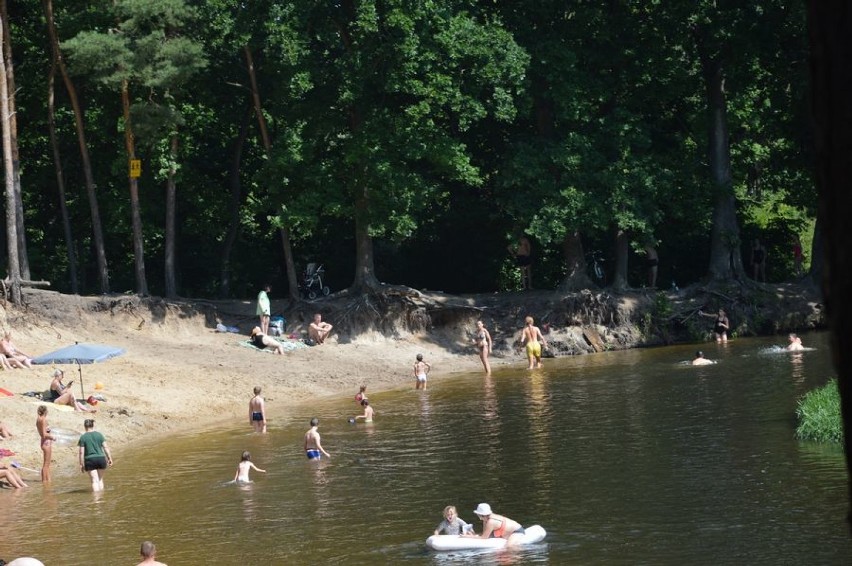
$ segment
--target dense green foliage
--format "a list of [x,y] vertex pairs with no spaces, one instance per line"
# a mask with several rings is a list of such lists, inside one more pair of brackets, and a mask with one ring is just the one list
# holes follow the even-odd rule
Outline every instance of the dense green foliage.
[[[372,270],[380,281],[457,292],[497,291],[519,285],[506,248],[522,232],[532,239],[535,255],[534,286],[554,288],[566,275],[565,241],[578,233],[585,251],[601,250],[611,282],[618,232],[630,243],[626,282],[637,287],[645,283],[643,246],[653,242],[660,254],[658,287],[692,282],[706,275],[715,195],[709,171],[707,90],[698,46],[721,63],[725,78],[731,171],[741,233],[737,236],[746,264],[750,239],[759,236],[769,250],[768,279],[793,277],[792,240],[800,237],[807,254],[815,218],[815,191],[808,171],[810,147],[806,124],[806,31],[803,5],[781,1],[672,3],[625,0],[601,4],[590,2],[344,0],[323,3],[216,0],[122,0],[118,2],[56,3],[54,21],[84,112],[113,291],[134,290],[134,254],[120,85],[127,80],[140,160],[139,200],[148,284],[154,295],[166,292],[167,184],[173,182],[177,220],[175,237],[177,290],[183,296],[248,296],[268,280],[283,297],[286,279],[279,228],[288,228],[297,265],[323,261],[333,290],[352,285],[355,271]],[[69,289],[69,264],[59,212],[56,173],[46,127],[50,49],[41,2],[25,0],[9,4],[15,71],[25,221],[32,278],[50,280],[56,289]],[[98,291],[91,218],[68,93],[56,78],[57,133],[82,291]]]
[[843,443],[843,427],[841,415],[840,397],[837,380],[833,379],[823,387],[810,391],[800,400],[796,411],[798,420],[796,434],[799,439],[821,442]]

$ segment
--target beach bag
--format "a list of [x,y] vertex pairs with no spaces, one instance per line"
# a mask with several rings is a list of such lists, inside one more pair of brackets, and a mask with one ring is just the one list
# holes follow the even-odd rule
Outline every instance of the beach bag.
[[285,318],[279,316],[271,319],[270,324],[270,334],[273,336],[282,336],[284,333]]

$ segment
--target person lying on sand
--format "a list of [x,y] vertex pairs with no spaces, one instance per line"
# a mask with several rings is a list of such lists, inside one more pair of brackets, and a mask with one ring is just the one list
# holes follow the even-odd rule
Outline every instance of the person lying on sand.
[[255,326],[252,331],[250,340],[253,345],[259,349],[272,348],[275,354],[284,354],[284,350],[283,345],[273,338],[263,333],[260,328],[260,327]]

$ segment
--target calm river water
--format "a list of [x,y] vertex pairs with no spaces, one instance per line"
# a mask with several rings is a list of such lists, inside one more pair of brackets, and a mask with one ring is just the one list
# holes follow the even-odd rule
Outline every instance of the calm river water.
[[[141,540],[155,540],[162,560],[172,565],[429,564],[850,564],[852,543],[843,520],[846,510],[845,466],[840,449],[798,442],[794,437],[797,398],[832,376],[826,334],[804,336],[805,344],[817,349],[797,354],[767,352],[783,338],[735,340],[726,346],[700,345],[716,365],[696,368],[680,363],[690,358],[696,346],[637,350],[554,360],[543,370],[528,373],[520,363],[489,378],[466,373],[432,383],[427,393],[412,390],[413,380],[400,378],[405,389],[370,396],[377,413],[374,425],[348,425],[347,418],[358,410],[351,396],[281,415],[271,401],[271,432],[265,436],[249,434],[242,422],[186,434],[119,453],[102,496],[90,494],[85,477],[56,478],[52,487],[0,491],[0,557],[35,555],[49,565],[135,564]],[[526,525],[540,523],[549,533],[544,543],[516,551],[442,554],[426,551],[423,542],[440,520],[444,505],[456,504],[463,519],[474,521],[473,508],[481,501]],[[301,449],[303,433],[314,415],[319,416],[323,443],[334,458],[317,464],[307,462]],[[255,463],[268,474],[253,473],[254,485],[229,486],[242,450],[251,450]]]

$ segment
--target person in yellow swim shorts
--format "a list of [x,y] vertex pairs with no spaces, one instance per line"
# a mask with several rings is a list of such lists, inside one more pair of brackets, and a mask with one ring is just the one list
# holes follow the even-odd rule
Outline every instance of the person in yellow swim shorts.
[[525,326],[522,331],[521,343],[525,344],[527,356],[529,362],[528,369],[541,368],[542,364],[541,358],[542,356],[542,349],[548,347],[539,328],[535,326],[533,317],[527,316],[525,319]]

